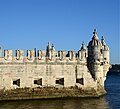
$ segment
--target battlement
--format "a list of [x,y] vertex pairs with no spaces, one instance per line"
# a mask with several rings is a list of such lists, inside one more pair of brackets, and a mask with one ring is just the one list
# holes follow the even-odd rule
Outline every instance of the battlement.
[[[0,64],[5,63],[22,63],[24,64],[28,62],[29,64],[29,62],[32,63],[37,62],[35,63],[45,62],[45,63],[49,61],[50,62],[68,62],[72,61],[70,62],[75,62],[83,60],[83,57],[85,62],[86,60],[86,54],[81,54],[81,51],[77,52],[79,53],[79,55],[75,52],[77,51],[68,51],[68,53],[65,52],[67,51],[52,51],[50,52],[50,56],[48,56],[50,57],[46,56],[46,51],[44,50],[27,50],[27,54],[25,57],[24,52],[24,50],[15,50],[15,54],[13,50],[4,50],[4,56],[1,55],[0,59],[0,61],[1,59]],[[1,51],[2,53],[2,50]]]
[[[12,63],[14,64],[18,63],[17,64],[36,63],[51,63],[49,62],[54,63],[52,62],[56,63],[58,62],[69,63],[73,62],[78,63],[87,63],[88,53],[88,48],[87,50],[83,41],[81,49],[78,52],[74,51],[68,51],[66,54],[66,51],[56,51],[53,45],[52,44],[52,48],[50,48],[50,44],[49,42],[46,50],[35,50],[37,49],[31,50],[27,50],[27,54],[25,57],[24,52],[26,51],[22,50],[15,50],[15,54],[13,50],[4,50],[4,53],[2,53],[2,49],[0,47],[0,64]],[[106,63],[104,62],[109,62],[108,59],[109,61],[108,51],[109,53],[109,48],[107,46],[103,45],[103,46],[98,47],[101,48],[101,54],[99,55],[100,59],[100,61]],[[98,48],[94,48],[95,51]],[[88,58],[92,58],[91,56]],[[102,43],[104,42],[101,43],[103,44],[106,42]],[[97,57],[95,58],[98,58],[98,54]],[[4,54],[4,56],[1,55]],[[94,52],[93,50],[92,53]],[[107,57],[106,55],[107,53]],[[103,42],[103,39],[102,40]]]
[[[69,51],[67,52],[62,50],[60,51],[55,49],[54,45],[53,43],[51,47],[49,41],[46,48],[46,50],[36,50],[36,49],[24,51],[25,50],[14,50],[16,51],[10,50],[2,50],[0,47],[0,89],[11,89],[28,87],[32,88],[39,87],[68,87],[72,87],[76,86],[82,88],[80,89],[85,89],[89,88],[97,90],[104,87],[104,82],[106,78],[107,71],[108,71],[110,66],[109,61],[109,49],[105,42],[103,36],[101,42],[99,40],[97,36],[97,32],[96,31],[92,32],[94,33],[92,39],[89,43],[87,47],[86,47],[84,41],[82,44],[81,48],[77,52],[73,50],[74,51]],[[25,54],[26,51],[26,56]],[[4,54],[3,56],[1,55]]]

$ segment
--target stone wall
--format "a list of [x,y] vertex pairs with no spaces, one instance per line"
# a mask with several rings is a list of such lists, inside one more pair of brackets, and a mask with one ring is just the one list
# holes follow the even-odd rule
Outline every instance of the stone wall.
[[[10,63],[8,64],[0,64],[0,89],[4,89],[2,88],[9,89],[19,88],[28,87],[32,87],[30,88],[37,87],[45,87],[49,86],[56,87],[66,87],[75,86],[76,84],[80,85],[85,86],[86,82],[87,81],[91,78],[92,81],[92,77],[91,77],[89,72],[86,71],[88,70],[87,67],[84,65],[78,65],[71,63],[66,63],[68,64],[63,63],[59,64],[55,63],[44,63],[40,64],[36,63],[35,65],[35,63],[15,64]],[[79,79],[84,78],[83,83],[84,84],[78,83],[80,82],[76,83],[76,79]],[[42,79],[42,83],[35,83],[35,81]],[[19,80],[19,85],[17,84],[17,80]],[[76,68],[77,66],[77,70]],[[63,80],[60,80],[61,79]]]
[[[25,56],[23,50],[16,50],[15,54],[12,50],[4,50],[4,53],[2,53],[2,49],[0,47],[0,89],[11,89],[22,88],[29,87],[27,88],[46,87],[50,87],[61,88],[65,87],[66,88],[73,87],[77,87],[86,90],[92,89],[96,89],[96,91],[99,87],[100,89],[104,89],[104,82],[106,79],[106,74],[110,67],[109,60],[109,50],[108,46],[104,43],[104,39],[102,36],[102,42],[99,41],[96,30],[94,30],[93,35],[94,33],[92,40],[90,41],[88,45],[88,49],[87,50],[83,41],[82,45],[81,49],[80,49],[77,54],[75,51],[68,51],[68,54],[64,51],[56,51],[53,44],[51,48],[49,42],[45,50],[35,50],[37,49],[31,50],[27,50],[27,55]],[[4,56],[1,55],[4,54]]]

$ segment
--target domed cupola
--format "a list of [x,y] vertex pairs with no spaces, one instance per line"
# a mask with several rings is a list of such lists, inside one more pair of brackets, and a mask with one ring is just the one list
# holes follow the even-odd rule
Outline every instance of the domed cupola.
[[85,45],[85,43],[83,41],[81,49],[78,51],[78,56],[81,61],[86,61],[87,55],[87,51]]
[[102,46],[106,45],[105,40],[104,42],[104,37],[103,35],[101,40]]
[[97,33],[95,28],[94,30],[92,40],[89,42],[88,47],[91,46],[101,46],[101,43],[98,38]]
[[88,61],[94,62],[98,62],[99,61],[100,63],[101,49],[102,45],[98,38],[97,33],[95,28],[94,30],[92,40],[89,42],[88,47]]
[[87,62],[88,68],[91,74],[95,81],[96,80],[97,80],[99,76],[98,77],[99,73],[99,69],[101,62],[101,49],[102,45],[98,38],[97,33],[95,28],[94,30],[92,40],[89,42],[88,47],[88,55]]
[[104,36],[102,36],[101,42],[103,50],[109,50],[109,49],[104,40]]
[[101,50],[103,55],[104,63],[109,63],[109,48],[106,44],[104,40],[104,39],[103,35],[101,40],[102,48]]

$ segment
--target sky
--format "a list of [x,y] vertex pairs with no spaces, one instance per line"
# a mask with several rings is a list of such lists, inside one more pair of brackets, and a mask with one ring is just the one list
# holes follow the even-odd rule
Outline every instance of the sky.
[[106,44],[109,46],[110,50],[110,60],[111,64],[120,64],[120,10],[120,1],[118,0],[0,0],[0,45],[3,50],[6,49],[13,49],[14,51],[17,49],[22,49],[26,51],[28,49],[32,49],[36,48],[37,49],[45,50],[47,44],[49,40],[51,45],[53,42],[57,51],[61,50],[65,50],[66,52],[70,50],[74,50],[77,52],[81,47],[82,42],[84,41],[87,48],[87,46],[93,35],[93,31],[95,27],[97,30],[99,39],[101,40],[101,36],[104,36]]

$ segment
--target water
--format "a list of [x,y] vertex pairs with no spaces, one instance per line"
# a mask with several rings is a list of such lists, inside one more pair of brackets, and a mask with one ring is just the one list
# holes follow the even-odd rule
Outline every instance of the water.
[[113,109],[120,109],[120,73],[116,73],[113,72],[109,73],[108,77],[105,83],[105,87],[107,92],[107,95],[105,97],[106,100],[112,108]]
[[0,102],[0,109],[120,109],[120,83],[119,85],[120,81],[120,73],[109,73],[109,74],[105,83],[105,87],[107,91],[108,92],[106,96],[99,98],[79,98],[63,99],[41,100],[34,100],[18,101],[8,101]]

